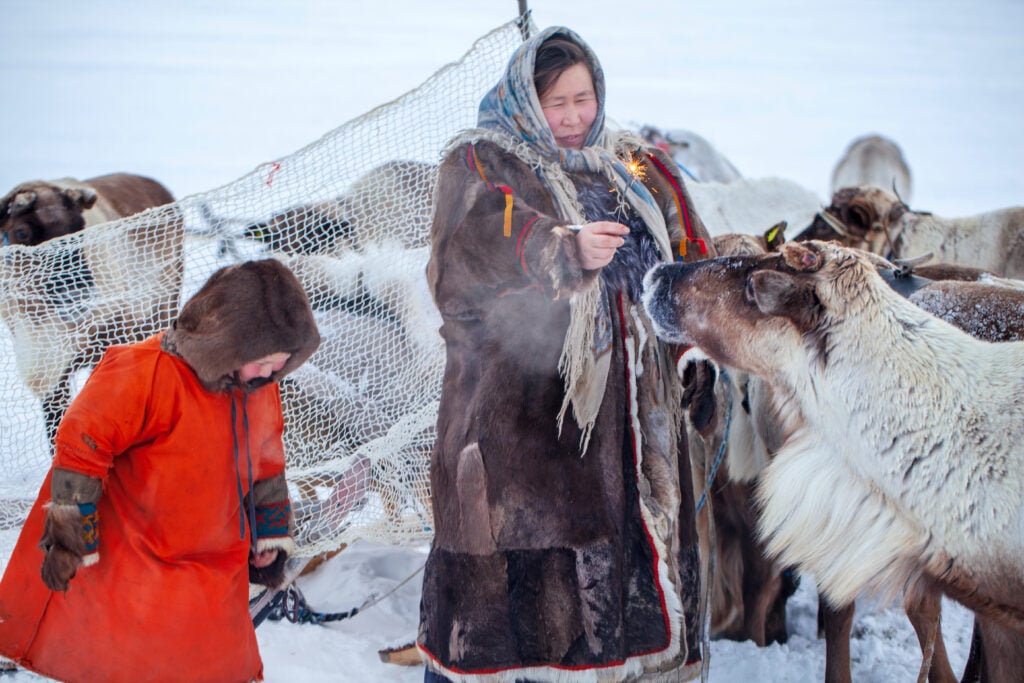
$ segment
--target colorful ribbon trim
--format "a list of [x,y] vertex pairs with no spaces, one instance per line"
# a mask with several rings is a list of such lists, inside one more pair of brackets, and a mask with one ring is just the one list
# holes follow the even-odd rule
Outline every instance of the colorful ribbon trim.
[[687,253],[687,243],[692,242],[698,245],[701,255],[707,255],[707,247],[704,239],[695,238],[683,192],[675,178],[663,164],[652,153],[647,153],[648,157],[666,178],[672,187],[677,208],[683,227],[685,239],[680,241],[679,250],[679,257],[684,258]]
[[290,514],[290,502],[286,500],[279,502],[269,503],[256,506],[255,511],[256,530],[258,538],[278,538],[288,536],[288,530]]
[[511,232],[513,209],[514,202],[513,195],[513,191],[510,187],[503,185],[494,185],[488,179],[478,158],[474,145],[470,144],[467,151],[467,162],[470,167],[476,170],[489,189],[494,189],[499,190],[505,194],[505,205],[503,217],[503,236],[507,238],[511,238]]
[[82,516],[82,526],[85,545],[85,554],[89,554],[97,551],[99,541],[98,532],[98,509],[94,503],[79,503],[78,508],[79,512]]

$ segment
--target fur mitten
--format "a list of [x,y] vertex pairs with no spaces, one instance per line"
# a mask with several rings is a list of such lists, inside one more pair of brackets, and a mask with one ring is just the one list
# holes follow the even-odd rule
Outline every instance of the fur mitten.
[[296,548],[293,538],[294,528],[294,520],[291,510],[286,479],[283,474],[269,479],[256,481],[252,491],[255,516],[251,521],[252,527],[251,531],[255,540],[255,552],[262,552],[277,549],[277,556],[274,562],[267,566],[260,568],[253,566],[250,556],[249,570],[250,582],[276,588],[283,582],[285,565],[289,556],[294,555]]
[[53,591],[66,591],[80,566],[88,566],[97,562],[99,558],[98,511],[96,505],[102,493],[102,483],[99,479],[61,468],[54,468],[51,481],[51,492],[52,502],[48,503],[43,536],[38,546],[46,553],[41,568],[42,580]]
[[74,577],[79,566],[94,564],[98,559],[97,511],[93,503],[79,505],[71,504],[50,504],[48,507],[43,536],[40,542],[40,548],[46,553],[41,568],[41,576],[47,587],[54,591],[68,591],[70,579]]
[[289,556],[287,552],[279,549],[276,558],[273,563],[265,567],[260,568],[253,565],[250,557],[249,572],[249,579],[250,583],[263,585],[273,589],[280,587],[284,580],[285,569],[285,565]]

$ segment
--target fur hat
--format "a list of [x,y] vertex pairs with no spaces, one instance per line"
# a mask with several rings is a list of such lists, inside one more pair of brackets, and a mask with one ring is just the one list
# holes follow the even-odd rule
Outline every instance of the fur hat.
[[268,381],[277,381],[301,365],[319,346],[320,338],[306,293],[293,273],[276,259],[265,259],[228,266],[215,272],[203,286],[183,307],[178,317],[163,338],[161,347],[185,360],[208,390],[217,391],[235,386],[235,372],[245,364],[275,353],[286,352],[291,355],[282,369],[272,374]]

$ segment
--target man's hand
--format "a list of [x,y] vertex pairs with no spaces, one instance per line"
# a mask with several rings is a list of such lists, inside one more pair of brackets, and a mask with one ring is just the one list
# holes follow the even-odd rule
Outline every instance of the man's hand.
[[629,228],[619,223],[608,221],[598,221],[583,225],[578,232],[576,237],[581,265],[585,270],[593,270],[601,268],[610,263],[618,247],[624,244],[623,236],[629,234]]

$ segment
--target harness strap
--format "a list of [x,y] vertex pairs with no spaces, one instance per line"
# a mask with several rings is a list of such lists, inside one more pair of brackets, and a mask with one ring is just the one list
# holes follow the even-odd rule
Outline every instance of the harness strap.
[[896,269],[884,268],[878,272],[893,291],[905,298],[909,298],[916,291],[932,283],[932,280],[915,275],[911,272],[907,272]]
[[696,512],[699,513],[706,502],[708,497],[709,490],[712,485],[717,473],[717,471],[725,455],[731,424],[733,406],[728,373],[723,368],[719,368],[720,375],[727,392],[726,416],[722,440],[710,471],[707,476],[702,494],[696,505]]
[[421,565],[415,571],[388,591],[380,595],[372,595],[359,606],[346,611],[329,613],[312,610],[298,586],[292,583],[277,593],[268,607],[269,611],[265,617],[272,621],[286,620],[292,623],[303,624],[307,623],[320,624],[350,618],[371,607],[397,591],[421,572],[425,565]]

